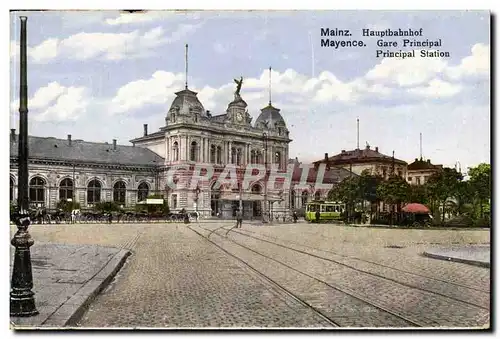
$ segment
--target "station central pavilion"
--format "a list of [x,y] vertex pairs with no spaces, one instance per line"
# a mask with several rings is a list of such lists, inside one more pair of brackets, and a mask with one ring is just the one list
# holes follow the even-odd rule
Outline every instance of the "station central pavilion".
[[[117,145],[116,140],[111,143],[96,143],[73,139],[69,134],[67,139],[45,138],[29,136],[29,186],[30,202],[32,206],[44,206],[52,210],[60,200],[72,199],[80,203],[82,209],[92,208],[96,203],[103,201],[114,201],[125,207],[132,207],[150,195],[160,195],[167,200],[171,211],[196,210],[203,216],[218,215],[224,218],[232,218],[241,198],[245,218],[261,216],[264,186],[263,180],[252,184],[247,193],[236,189],[215,189],[214,182],[226,164],[234,164],[239,174],[247,164],[262,164],[278,166],[280,171],[286,171],[290,139],[288,129],[279,109],[272,106],[271,102],[263,108],[254,124],[247,108],[247,104],[239,94],[240,85],[235,93],[233,101],[229,103],[225,113],[216,115],[206,110],[194,92],[187,88],[177,93],[165,117],[165,126],[153,133],[148,133],[148,126],[144,125],[143,136],[131,140],[132,146]],[[175,165],[184,165],[192,167],[197,164],[210,164],[215,166],[214,180],[192,189],[189,184],[188,173],[179,172],[175,179],[178,184],[176,189],[170,189],[166,181],[166,170]],[[17,199],[17,166],[18,136],[12,128],[10,139],[10,201]],[[277,188],[268,190],[269,210],[286,210],[290,208],[289,191]]]

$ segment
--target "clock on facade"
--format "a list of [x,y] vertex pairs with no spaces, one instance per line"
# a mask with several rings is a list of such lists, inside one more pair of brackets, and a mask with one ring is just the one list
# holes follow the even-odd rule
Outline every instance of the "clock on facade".
[[240,112],[239,111],[236,115],[236,118],[238,122],[244,121],[243,120],[243,114]]

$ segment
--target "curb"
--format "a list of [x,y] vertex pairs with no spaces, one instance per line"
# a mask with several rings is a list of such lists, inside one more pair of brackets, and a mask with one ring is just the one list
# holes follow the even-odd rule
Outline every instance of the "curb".
[[99,272],[84,285],[70,298],[63,304],[40,325],[37,329],[45,329],[75,326],[86,311],[88,307],[102,290],[107,287],[131,254],[129,250],[122,249],[117,252]]
[[473,260],[466,259],[435,254],[430,253],[426,252],[421,253],[427,257],[440,260],[450,261],[467,264],[481,267],[490,268],[490,263],[488,262]]

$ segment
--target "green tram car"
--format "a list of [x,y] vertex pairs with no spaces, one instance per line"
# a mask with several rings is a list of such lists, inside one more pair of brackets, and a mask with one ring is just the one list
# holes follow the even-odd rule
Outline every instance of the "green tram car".
[[312,201],[306,204],[305,215],[305,219],[309,222],[316,222],[316,211],[320,210],[320,222],[336,221],[340,221],[345,210],[345,204],[343,203],[322,201]]

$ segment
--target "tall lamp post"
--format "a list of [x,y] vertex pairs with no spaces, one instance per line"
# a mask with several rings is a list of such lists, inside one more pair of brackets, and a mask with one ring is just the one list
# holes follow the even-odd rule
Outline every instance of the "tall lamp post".
[[28,103],[27,80],[27,17],[21,15],[20,50],[20,129],[18,147],[18,176],[19,180],[18,187],[18,214],[16,220],[16,224],[18,229],[11,242],[15,249],[14,261],[13,265],[10,296],[10,316],[33,316],[39,313],[36,309],[33,288],[32,266],[31,262],[30,247],[35,243],[27,230],[30,224],[29,211],[28,168]]
[[264,206],[262,214],[262,220],[263,224],[268,222],[267,215],[268,196],[267,198],[268,174],[267,156],[268,150],[268,137],[267,133],[263,133],[264,149],[264,159],[265,173],[264,194]]

